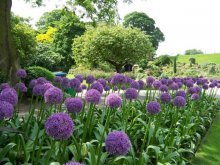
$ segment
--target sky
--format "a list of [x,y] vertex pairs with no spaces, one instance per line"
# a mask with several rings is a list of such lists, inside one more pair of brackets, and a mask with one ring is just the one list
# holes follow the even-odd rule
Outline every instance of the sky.
[[[188,49],[199,49],[206,53],[220,53],[220,12],[219,8],[220,4],[220,0],[133,0],[133,3],[129,5],[124,3],[120,2],[118,6],[119,13],[122,19],[126,14],[134,11],[145,12],[149,16],[155,20],[156,24],[165,35],[165,41],[160,44],[156,54],[160,55],[167,54],[171,55],[182,54]],[[46,6],[32,8],[30,4],[25,3],[24,0],[13,0],[12,11],[16,14],[25,17],[31,17],[32,19],[31,23],[34,25],[35,23],[40,17],[44,13],[60,7],[65,3],[65,0],[49,0],[45,1]]]

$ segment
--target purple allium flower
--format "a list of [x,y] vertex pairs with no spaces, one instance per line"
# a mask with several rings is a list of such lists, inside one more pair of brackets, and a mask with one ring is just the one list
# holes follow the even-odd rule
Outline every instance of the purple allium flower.
[[148,113],[152,115],[159,113],[161,110],[160,104],[156,101],[151,101],[153,102],[148,103],[146,107]]
[[171,101],[171,97],[170,94],[165,92],[166,93],[162,93],[160,97],[161,101],[165,103],[169,103]]
[[168,91],[168,87],[165,85],[161,85],[159,89],[161,92],[167,92]]
[[125,76],[125,83],[130,84],[133,82],[131,81],[135,81],[133,79],[127,76]]
[[88,84],[92,84],[95,80],[95,77],[91,75],[88,75],[86,79],[86,81]]
[[44,77],[41,77],[37,78],[37,84],[43,84],[48,82]]
[[105,104],[111,108],[116,108],[120,107],[122,103],[122,99],[121,98],[118,94],[114,93],[110,93],[112,94],[109,94],[106,98]]
[[186,98],[186,92],[182,90],[180,90],[176,92],[176,96],[181,96],[185,98]]
[[62,79],[62,83],[61,84],[62,88],[66,89],[69,88],[70,88],[70,80],[68,78],[64,77]]
[[180,90],[181,87],[182,89],[183,83],[182,82],[177,82],[177,84]]
[[197,93],[193,93],[195,94],[192,94],[191,99],[194,100],[198,100],[199,99],[199,95]]
[[155,89],[159,89],[161,85],[161,82],[157,80],[153,82],[153,86]]
[[71,80],[70,81],[70,87],[75,89],[79,87],[80,87],[81,83],[79,79],[75,78]]
[[4,83],[0,84],[0,92],[3,90],[7,88],[10,88],[10,85],[7,83]]
[[20,82],[21,83],[17,83],[15,87],[15,88],[21,92],[27,92],[27,88],[24,83]]
[[191,80],[187,80],[186,82],[186,86],[189,87],[193,87],[194,83],[193,80],[189,79]]
[[210,89],[211,88],[215,88],[216,85],[214,83],[210,83],[212,84],[209,84]]
[[202,88],[205,90],[207,90],[209,88],[208,84],[204,84]]
[[184,97],[180,96],[176,96],[173,101],[174,106],[179,107],[184,107],[186,105],[186,101]]
[[74,88],[75,92],[77,93],[81,93],[82,91],[82,87],[81,86],[77,88]]
[[114,132],[110,132],[107,137],[105,141],[105,148],[107,152],[111,155],[119,156],[122,155],[126,155],[130,149],[130,141],[128,135],[121,131],[112,131]]
[[35,88],[33,87],[37,84],[37,80],[36,79],[32,79],[29,84],[30,89],[31,88]]
[[85,165],[82,163],[76,162],[70,161],[72,162],[68,162],[63,165]]
[[105,79],[101,78],[96,81],[100,83],[101,83],[104,88],[107,84],[107,81]]
[[144,87],[144,81],[142,80],[138,80],[139,85],[139,89],[143,89]]
[[86,88],[88,87],[84,84],[81,85],[82,90],[88,89]]
[[26,70],[22,69],[20,69],[16,72],[16,76],[20,78],[25,78],[27,75]]
[[54,82],[58,84],[61,84],[63,79],[61,78],[63,77],[57,76],[54,78]]
[[167,85],[167,79],[164,78],[160,80],[163,85]]
[[117,74],[119,73],[116,74],[112,77],[111,82],[112,85],[116,85],[120,84],[120,85],[124,83],[126,83],[126,77],[122,74]]
[[179,88],[178,84],[174,82],[174,84],[173,82],[170,86],[171,90],[178,90]]
[[82,110],[83,106],[83,103],[81,99],[79,98],[67,98],[65,101],[65,105],[68,111],[69,112],[74,113],[78,113]]
[[42,90],[43,94],[42,94],[43,96],[45,92],[52,87],[55,87],[50,83],[46,83],[42,85],[43,90],[42,88],[43,92]]
[[83,75],[79,74],[74,77],[76,78],[82,83],[84,79]]
[[0,109],[0,120],[2,120],[10,118],[13,116],[13,109],[14,111],[13,105],[6,101],[0,101],[0,106],[1,104]]
[[203,80],[204,79],[201,78],[197,79],[197,85],[203,85]]
[[98,90],[94,89],[90,89],[86,92],[85,96],[85,100],[90,103],[98,104],[99,103],[101,98],[101,94]]
[[14,106],[16,105],[18,101],[18,97],[16,92],[15,89],[11,88],[7,88],[3,90],[2,90],[0,94],[0,101],[5,101],[13,105]]
[[99,91],[101,93],[103,93],[103,85],[101,83],[97,82],[93,83],[90,87],[90,89],[95,89]]
[[105,91],[109,91],[110,89],[110,88],[107,84],[104,88]]
[[155,80],[153,77],[149,76],[148,78],[147,76],[146,82],[147,86],[152,86],[152,85]]
[[46,133],[50,136],[57,140],[67,140],[72,134],[74,130],[74,124],[71,118],[68,114],[62,112],[60,113],[56,113],[51,115],[47,120],[45,124]]
[[62,90],[59,90],[61,89],[54,87],[49,88],[44,94],[44,97],[45,103],[54,104],[58,104],[62,103],[63,99],[63,94]]
[[128,88],[125,92],[125,98],[128,99],[132,100],[133,99],[137,99],[138,95],[138,93],[136,89],[132,88]]
[[197,89],[194,87],[189,87],[187,91],[188,93],[192,95],[193,93],[197,93]]
[[39,84],[35,85],[32,91],[35,96],[43,96],[44,94],[44,88],[43,84]]
[[138,82],[133,80],[130,85],[131,88],[134,88],[138,90],[139,88],[139,83]]
[[173,82],[173,80],[172,79],[168,79],[167,81],[167,85],[171,85]]

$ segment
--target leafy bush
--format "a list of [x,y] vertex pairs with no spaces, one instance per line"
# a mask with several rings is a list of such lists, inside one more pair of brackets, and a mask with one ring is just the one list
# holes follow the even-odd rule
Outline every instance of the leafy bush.
[[168,65],[172,63],[172,61],[171,57],[167,55],[162,55],[164,56],[161,56],[157,58],[156,59],[154,63],[156,66],[163,66]]
[[190,65],[195,64],[196,64],[196,59],[194,58],[190,58],[189,61],[190,61]]
[[4,74],[0,72],[0,84],[6,82],[6,75],[4,75]]
[[33,79],[35,79],[39,77],[43,77],[50,81],[52,81],[54,78],[55,77],[53,73],[47,69],[39,66],[30,66],[32,67],[28,67],[26,70],[28,74],[27,78],[26,79],[28,82]]
[[185,51],[185,55],[191,55],[200,54],[204,54],[202,50],[194,49],[190,49]]

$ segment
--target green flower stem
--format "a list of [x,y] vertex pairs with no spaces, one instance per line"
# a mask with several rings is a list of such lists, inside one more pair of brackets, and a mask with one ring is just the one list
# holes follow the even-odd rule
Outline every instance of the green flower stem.
[[55,143],[57,141],[53,140],[52,140],[51,144],[51,148],[48,152],[48,154],[45,160],[45,165],[49,165],[51,163],[49,163],[51,156],[52,155],[54,151]]

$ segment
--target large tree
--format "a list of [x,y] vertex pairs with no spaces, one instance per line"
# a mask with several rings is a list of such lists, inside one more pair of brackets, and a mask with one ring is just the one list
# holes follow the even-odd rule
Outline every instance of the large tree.
[[73,52],[75,60],[78,65],[83,64],[97,62],[107,62],[113,66],[114,66],[117,72],[121,72],[124,65],[129,63],[133,64],[137,62],[142,59],[145,59],[153,54],[154,50],[148,36],[138,29],[134,28],[125,28],[121,26],[113,26],[111,27],[102,25],[96,28],[92,28],[87,30],[84,35],[74,39],[73,48]]
[[128,14],[124,17],[124,21],[123,23],[125,27],[135,27],[141,29],[144,33],[149,35],[152,43],[155,49],[157,49],[159,45],[159,43],[165,40],[164,35],[158,27],[156,27],[154,19],[151,18],[146,14],[142,12],[133,12]]

